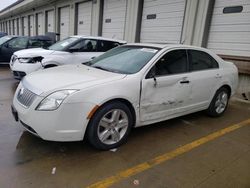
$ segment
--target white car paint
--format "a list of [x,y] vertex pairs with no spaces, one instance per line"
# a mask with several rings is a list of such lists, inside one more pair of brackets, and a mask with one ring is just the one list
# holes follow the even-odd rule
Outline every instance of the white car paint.
[[[32,72],[42,69],[44,69],[45,66],[50,65],[56,65],[75,64],[83,63],[89,61],[93,58],[98,56],[104,53],[105,52],[76,52],[60,51],[50,50],[39,48],[35,48],[33,49],[27,49],[18,51],[14,53],[10,61],[10,67],[13,73],[14,72],[24,72],[26,75]],[[105,38],[101,37],[79,36],[70,36],[80,39],[90,39],[106,41],[115,42],[122,44],[123,44],[127,43],[124,41],[118,40]],[[41,61],[43,62],[25,63],[21,63],[18,58],[27,58],[38,57],[36,56],[41,56],[45,58]],[[15,75],[13,76],[17,79],[21,79],[20,77]]]
[[[75,141],[83,139],[89,122],[88,116],[93,109],[109,101],[116,99],[122,99],[128,101],[133,107],[135,114],[135,127],[146,125],[191,113],[207,109],[212,99],[216,92],[221,86],[226,85],[231,88],[231,96],[235,93],[238,81],[238,74],[236,66],[229,62],[226,62],[215,54],[205,49],[196,47],[179,45],[137,44],[130,44],[130,45],[146,47],[156,47],[160,49],[153,57],[139,72],[132,74],[122,74],[106,71],[83,65],[68,65],[35,72],[25,77],[20,83],[16,91],[13,101],[13,106],[16,110],[20,121],[36,130],[36,134],[45,140],[60,141]],[[219,68],[215,69],[171,75],[148,79],[145,78],[151,68],[164,54],[177,49],[194,49],[199,51],[203,51],[211,55],[219,63]],[[68,90],[78,90],[67,97],[57,109],[52,111],[40,111],[36,109],[40,102],[47,96],[57,91]],[[23,87],[36,95],[34,100],[29,107],[24,107],[17,98]],[[189,85],[180,84],[180,82],[186,79],[191,80]],[[28,129],[31,133],[35,133]]]

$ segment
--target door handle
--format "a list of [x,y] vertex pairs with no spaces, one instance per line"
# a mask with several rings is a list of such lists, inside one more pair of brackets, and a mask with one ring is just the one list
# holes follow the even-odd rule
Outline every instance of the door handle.
[[180,84],[189,84],[191,82],[188,80],[184,80],[180,81]]
[[219,74],[216,74],[215,78],[221,78],[223,77]]

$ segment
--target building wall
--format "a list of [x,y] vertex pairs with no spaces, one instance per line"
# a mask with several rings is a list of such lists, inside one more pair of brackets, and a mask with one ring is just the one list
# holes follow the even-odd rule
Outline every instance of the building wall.
[[[79,2],[84,6],[84,2],[89,2],[85,5],[92,3],[92,9],[90,19],[90,35],[96,36],[98,35],[102,36],[108,33],[109,38],[118,36],[119,39],[123,39],[129,42],[139,42],[142,40],[152,42],[168,42],[171,35],[176,36],[176,32],[180,33],[175,42],[180,43],[206,47],[214,49],[215,43],[211,43],[215,35],[211,35],[211,32],[215,31],[217,22],[222,18],[222,22],[227,22],[230,24],[232,20],[235,22],[241,22],[240,27],[229,27],[235,30],[245,29],[237,33],[243,33],[237,37],[238,41],[244,42],[244,44],[233,44],[234,47],[240,48],[245,46],[246,48],[250,46],[249,36],[250,30],[249,10],[250,6],[250,0],[232,0],[228,1],[222,0],[135,0],[42,0],[26,0],[21,3],[5,11],[0,13],[1,30],[13,35],[13,30],[12,26],[13,20],[19,19],[19,35],[27,34],[38,33],[37,15],[42,13],[42,34],[46,33],[46,12],[53,9],[54,22],[53,31],[60,32],[60,10],[65,7],[69,7],[69,26],[65,36],[70,35],[78,34],[77,25],[81,21],[77,16]],[[249,64],[250,53],[244,53],[244,59],[239,54],[237,57],[231,56],[227,53],[223,54],[223,50],[219,50],[221,57],[237,62],[240,69],[244,69],[244,73],[250,73],[249,68]],[[223,15],[222,10],[225,5],[245,5],[242,13],[231,15]],[[27,31],[23,28],[24,24],[22,17],[28,18],[34,16],[35,23],[32,31]],[[117,9],[124,12],[119,16],[111,12]],[[105,12],[105,6],[111,7],[109,13]],[[122,31],[117,31],[121,28],[115,28],[122,22]],[[233,31],[224,32],[229,36]],[[121,33],[112,33],[112,29]],[[183,2],[185,2],[185,6],[183,11]],[[159,40],[161,37],[167,40]],[[118,20],[117,25],[113,24]],[[107,31],[108,27],[113,28]],[[248,52],[249,48],[244,51]],[[147,39],[150,35],[151,39]],[[166,31],[166,36],[163,35]],[[182,10],[182,12],[177,11]]]

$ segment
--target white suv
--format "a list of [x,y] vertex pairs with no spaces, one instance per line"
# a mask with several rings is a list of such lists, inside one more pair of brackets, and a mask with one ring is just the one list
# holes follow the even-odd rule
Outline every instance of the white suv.
[[21,50],[14,53],[10,61],[10,67],[13,73],[14,77],[19,80],[26,75],[30,73],[41,69],[48,68],[60,65],[71,64],[75,64],[87,62],[96,57],[111,49],[120,45],[126,44],[126,42],[124,41],[100,37],[80,36],[72,36],[70,37],[58,42],[51,46],[47,49],[38,48],[34,49]]

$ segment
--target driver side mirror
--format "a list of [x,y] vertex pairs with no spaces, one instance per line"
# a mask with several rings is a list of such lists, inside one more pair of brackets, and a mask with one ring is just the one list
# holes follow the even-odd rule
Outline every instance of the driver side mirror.
[[4,45],[5,48],[9,48],[9,43],[7,43],[5,44]]
[[148,79],[155,78],[156,74],[156,68],[154,65],[149,72],[147,74],[145,78]]

